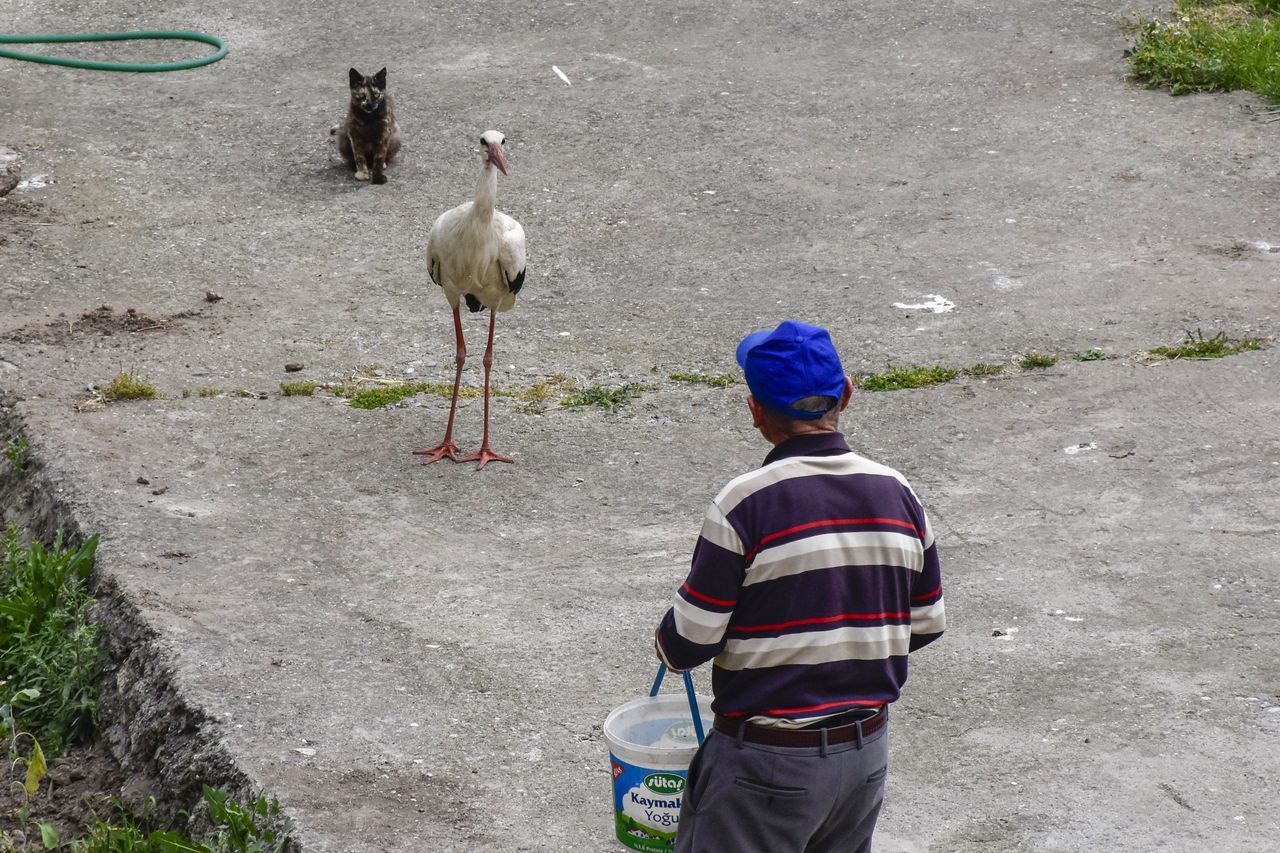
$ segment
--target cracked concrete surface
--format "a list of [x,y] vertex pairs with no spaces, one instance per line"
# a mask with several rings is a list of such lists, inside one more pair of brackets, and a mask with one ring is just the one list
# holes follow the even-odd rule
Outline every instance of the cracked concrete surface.
[[[829,324],[852,372],[899,364],[1011,362],[1030,348],[1062,356],[1057,367],[909,392],[858,395],[845,419],[855,447],[909,475],[938,525],[951,623],[945,640],[921,653],[895,715],[893,765],[877,849],[888,852],[1267,850],[1280,825],[1261,793],[1277,786],[1280,406],[1274,348],[1212,362],[1148,362],[1133,355],[1196,330],[1274,339],[1280,329],[1276,130],[1246,117],[1247,95],[1171,98],[1125,81],[1118,5],[1029,2],[576,4],[386,4],[374,13],[338,3],[179,5],[157,18],[118,0],[80,4],[73,28],[57,8],[16,0],[7,30],[33,32],[179,26],[224,37],[231,55],[205,70],[154,76],[96,74],[5,62],[0,68],[0,138],[45,185],[17,187],[0,204],[0,389],[82,530],[103,532],[100,567],[155,633],[182,697],[249,781],[280,795],[308,851],[613,850],[603,716],[648,686],[651,630],[683,574],[705,505],[724,481],[763,458],[737,386],[721,390],[668,379],[676,371],[734,372],[733,348],[743,333],[790,316]],[[373,363],[389,375],[449,382],[453,347],[446,303],[426,277],[421,254],[432,218],[473,191],[478,133],[492,126],[512,140],[498,203],[529,232],[529,279],[516,311],[499,318],[495,382],[516,389],[559,373],[585,384],[645,383],[650,390],[618,414],[496,399],[493,443],[515,466],[420,465],[408,452],[439,440],[448,401],[428,394],[403,407],[361,412],[332,395],[281,398],[281,380],[338,381]],[[406,144],[384,187],[354,182],[327,148],[351,67],[387,67]],[[76,409],[122,368],[150,378],[163,399]],[[479,401],[463,401],[456,438],[469,451],[479,442]],[[478,383],[484,321],[469,317],[467,382]],[[1094,346],[1118,358],[1078,364],[1069,356]]]

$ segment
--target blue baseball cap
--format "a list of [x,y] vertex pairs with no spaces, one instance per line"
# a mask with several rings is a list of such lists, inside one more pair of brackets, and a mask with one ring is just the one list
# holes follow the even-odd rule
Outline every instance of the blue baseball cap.
[[766,408],[796,419],[817,419],[826,413],[819,411],[804,411],[791,408],[796,401],[809,396],[828,396],[841,400],[845,387],[845,375],[837,352],[826,329],[787,319],[774,329],[755,332],[745,337],[737,348],[736,358],[743,370],[751,393]]

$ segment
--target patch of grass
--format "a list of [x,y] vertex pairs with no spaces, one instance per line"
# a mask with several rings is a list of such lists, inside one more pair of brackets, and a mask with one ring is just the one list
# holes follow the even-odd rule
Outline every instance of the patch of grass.
[[597,406],[609,412],[614,413],[647,390],[646,386],[636,383],[628,383],[621,386],[609,388],[597,385],[571,393],[561,399],[561,405],[568,407]]
[[1024,355],[1018,363],[1020,368],[1025,370],[1046,368],[1055,365],[1058,361],[1057,357],[1049,354],[1041,353],[1035,350],[1031,350]]
[[1150,353],[1172,359],[1178,358],[1189,359],[1209,359],[1220,358],[1246,351],[1256,350],[1262,348],[1262,343],[1259,339],[1246,335],[1239,341],[1231,343],[1224,332],[1220,332],[1206,339],[1198,329],[1195,333],[1187,332],[1183,345],[1171,347],[1153,347]]
[[[407,384],[413,390],[413,394],[424,393],[448,399],[452,397],[452,383],[438,382],[415,381]],[[468,386],[459,386],[459,399],[476,398],[482,395],[482,389]],[[497,389],[490,389],[494,396],[501,396]]]
[[283,396],[313,396],[318,384],[314,381],[304,380],[299,381],[285,382],[280,383],[281,392]]
[[0,721],[0,736],[13,737],[19,728],[40,742],[51,756],[59,753],[69,745],[86,741],[95,730],[97,707],[95,684],[98,661],[98,626],[89,622],[89,607],[95,602],[87,589],[98,539],[95,535],[77,548],[64,547],[60,531],[48,551],[37,542],[21,546],[17,529],[11,526],[0,544],[0,701],[9,710]]
[[[409,380],[398,382],[387,380],[373,385],[368,377],[357,376],[350,381],[327,387],[335,395],[348,399],[353,407],[367,409],[381,408],[421,392],[447,399],[451,397],[453,389],[452,383]],[[546,379],[538,379],[526,388],[511,388],[491,387],[492,396],[520,400],[529,404],[524,410],[533,413],[543,411],[545,402],[577,387],[573,380],[557,373]],[[460,399],[481,397],[482,389],[469,386],[461,386],[458,393]]]
[[958,376],[959,370],[939,365],[928,367],[919,366],[903,367],[891,367],[883,373],[869,375],[862,378],[859,383],[860,389],[868,391],[893,391],[925,387],[950,382]]
[[157,392],[154,386],[132,372],[121,371],[109,384],[100,390],[103,398],[109,401],[144,400],[151,400],[157,398]]
[[87,835],[80,839],[61,842],[49,824],[40,824],[45,849],[60,849],[75,853],[283,853],[294,827],[293,821],[283,816],[277,799],[261,797],[245,805],[231,800],[226,792],[205,786],[202,793],[214,828],[204,839],[197,841],[189,839],[179,832],[160,828],[156,819],[154,798],[148,797],[140,815],[129,814],[118,798],[113,798],[111,812],[105,816],[95,813]]
[[1090,349],[1077,353],[1073,357],[1075,361],[1081,362],[1085,362],[1103,360],[1107,360],[1112,357],[1100,348],[1090,348]]
[[360,390],[350,397],[349,403],[352,407],[362,409],[378,409],[419,393],[416,383],[407,383],[403,385],[371,388]]
[[196,388],[184,388],[181,393],[182,399],[187,399],[194,396],[204,398],[208,398],[220,396],[223,393],[221,389],[215,386],[205,386]]
[[166,832],[155,828],[155,799],[149,796],[144,802],[141,815],[132,815],[124,807],[117,796],[110,800],[110,811],[105,816],[95,810],[85,836],[74,840],[59,839],[55,831],[52,838],[47,834],[53,830],[48,824],[40,824],[46,848],[62,849],[79,853],[161,853],[168,850],[185,850],[190,842],[176,832]]
[[1150,87],[1168,87],[1173,95],[1207,91],[1247,90],[1280,101],[1280,2],[1276,0],[1248,0],[1232,3],[1208,2],[1204,0],[1177,0],[1172,20],[1138,19],[1129,25],[1133,41],[1127,55],[1136,77]]
[[3,455],[18,473],[25,471],[29,461],[29,443],[25,436],[20,435],[6,442],[3,451]]
[[979,362],[963,369],[963,373],[969,376],[978,377],[987,377],[1002,374],[1005,368],[1003,364],[983,363]]
[[287,845],[294,825],[292,820],[283,817],[277,799],[261,797],[251,803],[243,805],[229,798],[226,792],[205,785],[202,792],[215,828],[214,835],[206,839],[209,853],[281,853]]
[[261,797],[241,805],[223,791],[205,786],[203,793],[212,828],[202,841],[190,841],[178,832],[156,826],[154,798],[148,798],[138,816],[130,815],[116,798],[112,800],[112,816],[95,814],[84,838],[60,839],[54,825],[31,819],[30,804],[48,771],[45,753],[52,757],[70,745],[86,742],[95,734],[97,705],[95,686],[99,667],[98,626],[89,622],[89,609],[95,600],[87,590],[99,537],[93,536],[78,547],[64,547],[61,530],[47,550],[38,541],[25,545],[12,525],[0,540],[0,739],[7,744],[11,770],[20,771],[23,779],[14,783],[26,800],[7,821],[16,818],[24,837],[18,842],[7,828],[0,831],[0,851],[37,850],[31,838],[39,838],[39,849],[94,853],[284,853],[295,824],[282,814],[277,800]]
[[539,379],[517,396],[523,401],[536,404],[545,402],[553,398],[557,398],[563,393],[575,391],[578,387],[574,380],[559,373],[557,373],[546,379]]
[[[414,381],[399,384],[367,387],[356,384],[349,384],[335,387],[334,392],[349,399],[349,403],[352,407],[364,409],[378,409],[420,393],[427,393],[447,398],[452,395],[452,384]],[[480,389],[464,386],[459,388],[459,398],[477,398],[481,393]]]
[[676,372],[669,375],[670,379],[677,381],[706,384],[711,387],[722,388],[736,384],[736,380],[733,376],[724,374],[710,375],[699,372],[685,373]]
[[559,399],[563,394],[575,391],[578,387],[574,380],[559,373],[547,378],[535,380],[529,387],[521,389],[493,389],[494,396],[508,397],[522,401],[526,404],[521,410],[527,414],[540,414],[546,411],[547,402],[554,398]]
[[362,386],[355,382],[341,382],[327,387],[330,392],[339,397],[346,399],[353,397],[362,390]]

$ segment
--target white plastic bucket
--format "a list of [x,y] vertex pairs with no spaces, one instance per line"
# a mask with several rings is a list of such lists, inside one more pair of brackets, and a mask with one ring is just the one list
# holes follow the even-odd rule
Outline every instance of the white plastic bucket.
[[[688,767],[699,746],[688,697],[682,694],[662,694],[636,699],[616,708],[606,718],[603,730],[609,748],[612,768],[616,834],[619,841],[631,849],[648,853],[668,853],[673,849]],[[711,721],[710,699],[698,695],[699,712],[704,721]]]

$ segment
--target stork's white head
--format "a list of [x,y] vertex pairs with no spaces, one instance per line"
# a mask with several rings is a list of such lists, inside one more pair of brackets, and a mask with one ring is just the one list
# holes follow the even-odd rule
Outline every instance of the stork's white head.
[[480,142],[482,153],[482,157],[486,165],[492,164],[501,171],[504,175],[508,174],[502,147],[505,143],[505,136],[498,130],[486,130],[480,138]]

